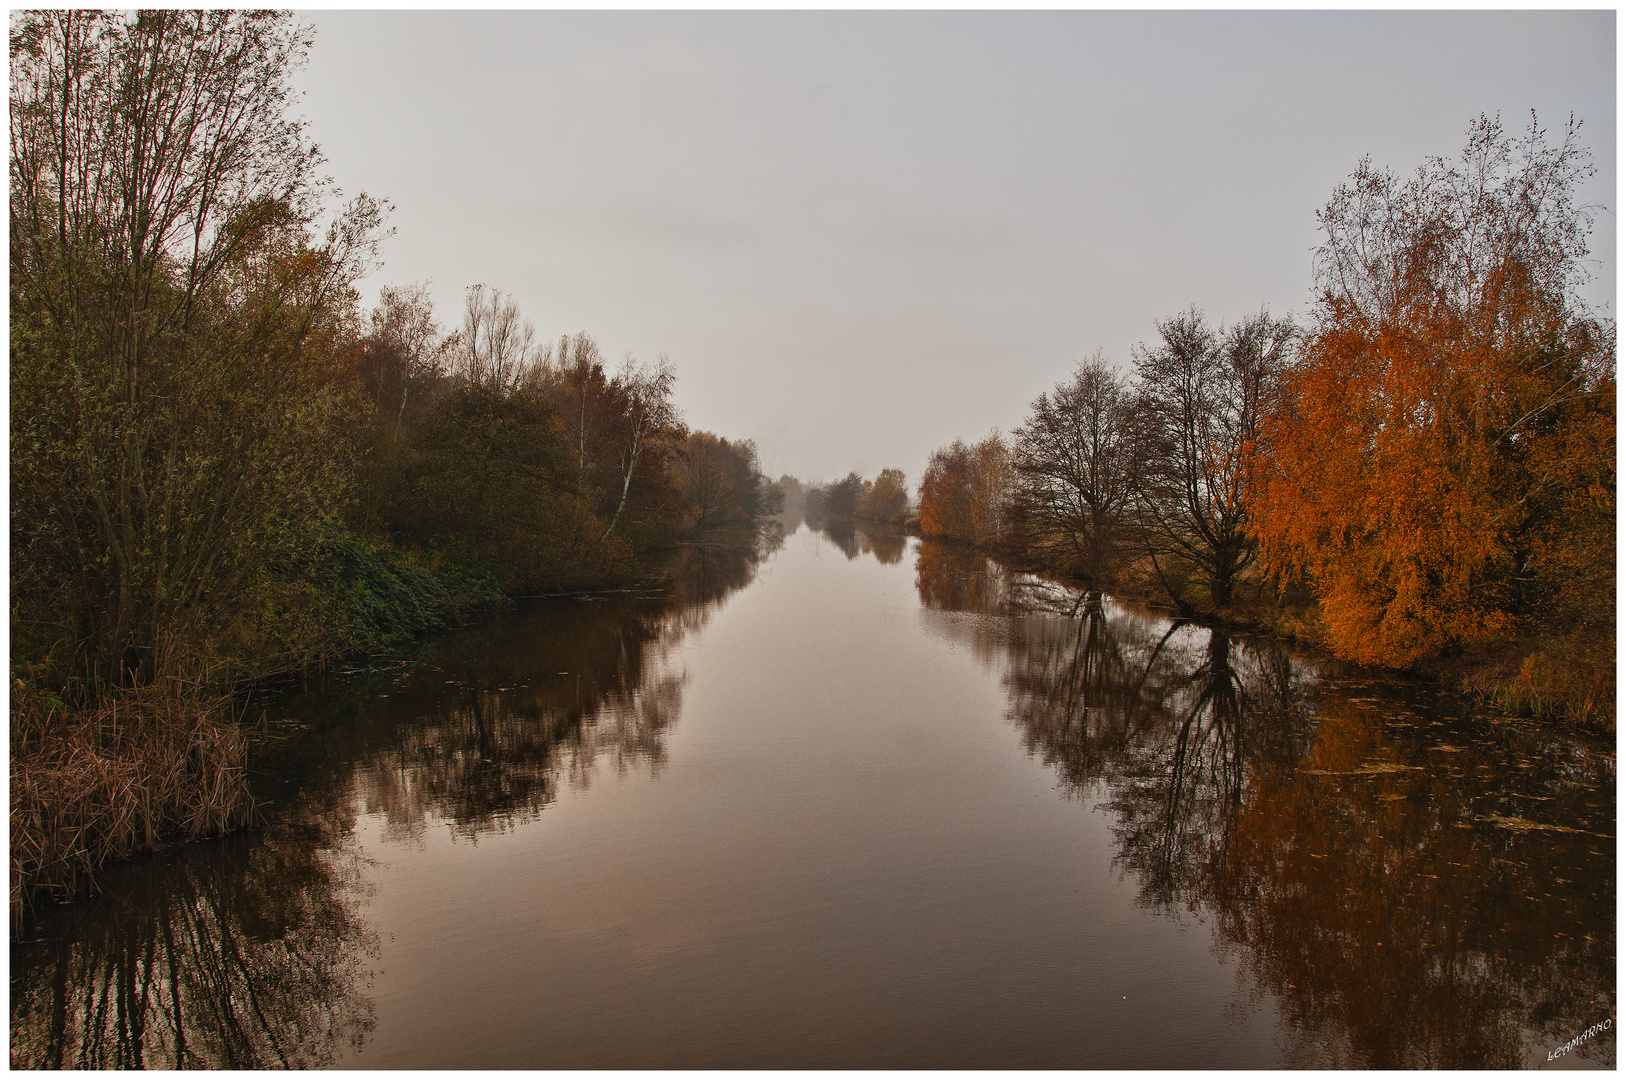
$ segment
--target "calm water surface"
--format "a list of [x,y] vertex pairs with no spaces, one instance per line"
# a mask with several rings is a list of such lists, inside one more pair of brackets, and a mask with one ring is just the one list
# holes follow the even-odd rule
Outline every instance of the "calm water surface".
[[[1469,716],[1416,685],[1330,665],[1077,594],[931,544],[806,528],[754,552],[692,549],[663,593],[532,603],[274,704],[266,751],[267,826],[251,834],[173,849],[106,874],[102,896],[47,912],[11,948],[13,1066],[651,1067],[656,1066],[1066,1067],[1529,1066],[1615,1011],[1615,763],[1612,746],[1521,723]],[[1614,1066],[1613,1029],[1556,1063]]]

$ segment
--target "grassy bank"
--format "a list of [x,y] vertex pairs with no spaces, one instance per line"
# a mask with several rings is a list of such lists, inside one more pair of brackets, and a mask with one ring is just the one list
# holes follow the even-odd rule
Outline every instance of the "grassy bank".
[[74,895],[91,883],[99,866],[171,843],[222,834],[253,823],[255,803],[246,781],[249,741],[234,689],[285,672],[324,667],[345,655],[377,652],[506,602],[488,574],[430,559],[337,527],[317,546],[310,560],[264,575],[243,618],[227,624],[215,640],[195,643],[186,660],[166,664],[210,673],[190,679],[170,678],[130,688],[91,687],[66,675],[71,664],[20,663],[11,685],[11,859],[10,904],[14,927],[32,903]]
[[167,840],[212,836],[252,823],[255,806],[246,781],[247,738],[233,713],[231,700],[199,683],[175,683],[101,695],[76,707],[22,678],[14,678],[11,685],[10,840],[10,905],[14,928],[31,902],[74,895],[103,863],[153,849]]

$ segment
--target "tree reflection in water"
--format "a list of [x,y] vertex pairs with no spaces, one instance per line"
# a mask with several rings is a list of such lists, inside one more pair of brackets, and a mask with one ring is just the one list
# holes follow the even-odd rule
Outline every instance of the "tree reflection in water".
[[104,896],[47,913],[30,929],[35,939],[13,944],[11,956],[11,1064],[13,1068],[232,1068],[313,1067],[331,1064],[339,1047],[362,1042],[373,1025],[373,1006],[364,993],[378,945],[358,918],[359,867],[345,840],[353,823],[345,804],[303,799],[263,832],[183,847],[127,864],[104,876]]
[[[979,556],[925,542],[917,560],[917,587],[938,632],[971,642],[976,655],[1004,672],[1012,718],[1029,750],[1054,767],[1071,793],[1100,802],[1114,815],[1119,866],[1135,876],[1142,904],[1211,921],[1217,950],[1238,956],[1257,994],[1272,994],[1293,1032],[1287,1063],[1323,1067],[1514,1067],[1545,1062],[1546,1051],[1614,1013],[1614,761],[1607,749],[1552,729],[1456,713],[1421,687],[1318,669],[1272,645],[1132,611],[1105,599],[1067,595]],[[1613,1066],[1614,1030],[1579,1046],[1574,1055]]]
[[433,823],[470,838],[534,820],[566,784],[586,789],[600,765],[620,775],[639,767],[657,776],[666,760],[664,735],[680,712],[685,673],[673,660],[676,644],[705,623],[727,596],[750,582],[760,561],[783,543],[782,531],[771,525],[767,530],[713,533],[675,553],[661,587],[641,591],[527,602],[476,627],[443,636],[408,666],[355,682],[343,696],[326,692],[303,695],[285,710],[290,720],[328,732],[326,740],[299,739],[299,782],[306,786],[328,761],[338,763],[331,783],[355,782],[368,813],[383,817],[388,837],[416,836]]
[[810,513],[804,519],[810,529],[831,541],[851,561],[862,555],[873,555],[882,565],[895,565],[901,563],[907,544],[906,535],[899,529],[849,518],[827,518],[820,514]]
[[781,529],[713,535],[676,553],[666,582],[642,593],[534,602],[427,644],[412,665],[398,660],[283,700],[259,757],[257,788],[269,824],[257,833],[191,845],[119,867],[104,877],[102,896],[43,913],[12,946],[12,1067],[206,1067],[249,1068],[318,1066],[332,1062],[341,1047],[363,1043],[374,1022],[368,987],[378,946],[358,913],[366,892],[352,834],[361,810],[384,818],[388,836],[413,838],[434,822],[465,838],[512,827],[539,814],[564,782],[585,787],[600,762],[619,772],[645,766],[655,773],[665,760],[664,736],[679,714],[684,675],[670,663],[674,645],[707,620],[729,594],[750,582],[761,559],[784,542]]

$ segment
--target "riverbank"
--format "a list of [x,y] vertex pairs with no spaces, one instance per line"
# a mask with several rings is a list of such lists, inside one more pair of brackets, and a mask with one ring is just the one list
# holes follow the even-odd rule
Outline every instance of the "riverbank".
[[17,928],[27,908],[43,896],[62,900],[77,894],[104,864],[157,848],[169,841],[200,839],[247,826],[255,820],[255,804],[247,782],[248,738],[227,696],[200,683],[153,686],[104,695],[79,708],[72,708],[53,692],[12,679],[10,789],[10,905],[12,925]]
[[[1616,683],[1613,634],[1603,637],[1591,625],[1561,625],[1555,619],[1552,626],[1472,648],[1426,658],[1397,670],[1425,678],[1460,698],[1512,717],[1527,717],[1566,724],[1597,735],[1612,737],[1615,731]],[[1264,583],[1244,581],[1236,588],[1232,603],[1215,609],[1190,600],[1183,605],[1173,602],[1163,582],[1149,572],[1123,574],[1105,586],[1085,580],[1018,547],[981,545],[955,537],[928,537],[922,532],[918,517],[910,517],[903,529],[908,535],[980,553],[1013,567],[1077,589],[1104,589],[1115,596],[1215,628],[1271,637],[1332,656],[1336,654],[1321,617],[1319,602],[1306,591],[1283,595]]]
[[[12,1067],[657,1067],[1306,1067],[1521,1066],[1586,1030],[1614,982],[1614,744],[1460,708],[1429,685],[1187,625],[1129,604],[1083,605],[1071,621],[1072,595],[986,561],[873,536],[805,530],[757,563],[691,547],[667,589],[528,601],[264,702],[271,720],[253,775],[264,826],[107,867],[86,901],[43,907],[12,947]],[[1129,1022],[1187,1034],[1149,1049],[1113,1039]],[[1614,1062],[1603,1037],[1576,1048],[1598,1065]]]
[[[316,602],[289,613],[284,625],[301,629],[298,650],[287,648],[217,666],[214,679],[176,680],[129,689],[104,688],[77,699],[39,675],[13,675],[11,690],[11,849],[10,906],[14,928],[40,899],[68,900],[93,883],[96,871],[112,862],[159,850],[167,844],[218,836],[255,823],[256,801],[248,783],[253,715],[244,713],[244,694],[312,671],[323,673],[352,659],[380,654],[539,596],[508,594],[487,574],[341,531],[320,549],[321,560],[303,569],[300,593]],[[697,531],[678,543],[644,551],[630,575],[544,594],[552,597],[621,595],[671,587],[680,562],[713,557],[706,588],[735,588],[746,571],[716,554],[759,544],[764,523],[752,527]]]

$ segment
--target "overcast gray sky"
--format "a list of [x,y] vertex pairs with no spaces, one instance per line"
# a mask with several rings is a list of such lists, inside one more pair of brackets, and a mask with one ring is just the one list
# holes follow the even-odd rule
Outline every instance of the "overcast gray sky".
[[316,12],[303,15],[318,29],[301,106],[341,188],[389,197],[397,206],[384,269],[362,286],[370,304],[381,285],[431,279],[443,323],[458,320],[463,287],[480,281],[512,293],[544,337],[587,330],[608,356],[669,354],[679,370],[678,401],[691,425],[758,442],[766,472],[818,480],[900,466],[915,485],[933,447],[1019,425],[1030,402],[1097,348],[1127,367],[1132,344],[1153,338],[1155,321],[1194,304],[1225,323],[1266,305],[1276,315],[1307,310],[1317,211],[1364,154],[1405,174],[1432,154],[1455,156],[1475,115],[1500,112],[1508,128],[1523,128],[1533,108],[1555,138],[1573,112],[1599,170],[1582,195],[1600,208],[1592,247],[1601,264],[1589,295],[1614,314],[1615,12],[1055,12],[1021,13]]

